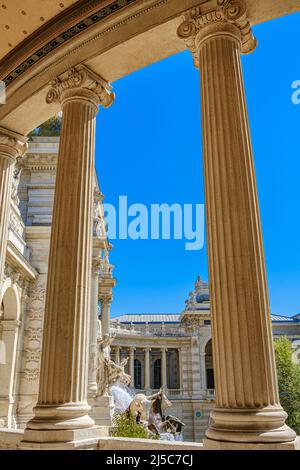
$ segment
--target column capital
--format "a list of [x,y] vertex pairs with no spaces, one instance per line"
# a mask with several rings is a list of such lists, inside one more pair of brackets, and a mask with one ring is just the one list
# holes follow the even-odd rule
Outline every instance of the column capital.
[[21,135],[7,129],[0,127],[0,155],[5,157],[14,161],[18,156],[22,156],[26,151],[28,146],[27,142],[27,138]]
[[92,261],[92,274],[94,275],[98,275],[100,267],[100,265],[101,263],[99,258],[93,258]]
[[179,38],[184,39],[194,58],[194,63],[197,68],[199,67],[199,50],[202,44],[209,38],[224,35],[233,37],[240,43],[241,51],[244,55],[250,53],[257,47],[257,42],[252,33],[251,27],[247,13],[247,8],[245,0],[213,0],[201,6],[193,8],[184,14],[184,20],[179,26],[177,30],[177,34]]
[[81,64],[70,69],[64,74],[50,82],[51,87],[46,96],[46,102],[49,104],[57,102],[63,103],[70,100],[80,100],[84,99],[92,101],[94,104],[103,106],[105,108],[111,106],[115,99],[115,95],[110,84],[100,76],[85,66]]
[[108,292],[99,292],[99,299],[102,304],[109,304],[111,303],[113,298],[112,293]]

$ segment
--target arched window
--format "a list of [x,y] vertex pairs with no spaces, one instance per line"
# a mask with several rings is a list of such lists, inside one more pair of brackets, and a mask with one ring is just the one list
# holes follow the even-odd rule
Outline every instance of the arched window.
[[154,363],[154,389],[159,389],[161,386],[161,359],[157,359]]
[[137,359],[135,359],[134,362],[134,385],[136,389],[141,389],[142,387],[142,369],[141,362]]

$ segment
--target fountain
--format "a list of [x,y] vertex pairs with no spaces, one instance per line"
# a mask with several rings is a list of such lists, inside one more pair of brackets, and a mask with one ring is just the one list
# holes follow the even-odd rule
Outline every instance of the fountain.
[[109,410],[111,420],[114,415],[123,414],[126,416],[134,418],[135,422],[146,430],[149,437],[157,436],[161,439],[168,440],[182,440],[182,430],[185,424],[176,417],[166,414],[166,410],[172,405],[161,388],[158,393],[148,396],[142,393],[135,394],[128,386],[131,380],[131,376],[125,373],[125,367],[129,358],[122,359],[120,365],[115,363],[110,357],[110,346],[114,338],[106,334],[99,343],[98,350],[97,389],[96,400],[99,404],[99,415],[102,413],[107,414],[107,406],[111,409]]
[[184,424],[178,418],[171,415],[166,415],[164,411],[172,405],[164,393],[162,389],[158,392],[150,396],[147,396],[141,393],[136,394],[130,389],[122,384],[116,384],[110,387],[115,406],[114,415],[121,414],[133,417],[136,423],[142,426],[146,429],[149,436],[159,436],[159,439],[177,441],[182,440],[182,431]]

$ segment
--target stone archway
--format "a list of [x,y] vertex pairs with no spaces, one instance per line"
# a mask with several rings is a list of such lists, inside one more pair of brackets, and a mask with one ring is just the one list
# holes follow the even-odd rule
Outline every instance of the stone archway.
[[4,292],[1,300],[0,298],[1,306],[0,335],[0,374],[1,378],[0,387],[0,426],[14,427],[15,423],[13,415],[15,376],[19,324],[20,308],[18,293],[15,286],[10,285]]

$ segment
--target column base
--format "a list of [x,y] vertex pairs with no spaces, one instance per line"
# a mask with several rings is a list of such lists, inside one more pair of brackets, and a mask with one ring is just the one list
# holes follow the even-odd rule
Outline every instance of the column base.
[[248,451],[253,450],[255,451],[260,450],[289,450],[287,451],[296,450],[300,450],[300,437],[297,437],[295,440],[290,442],[272,443],[265,442],[265,443],[228,442],[217,441],[206,438],[203,439],[203,450],[244,450]]
[[18,448],[21,450],[53,450],[92,449],[97,450],[99,438],[109,436],[109,431],[108,427],[95,426],[88,429],[66,430],[39,430],[25,429],[24,436]]
[[112,419],[114,411],[115,406],[114,405],[113,397],[109,395],[104,396],[100,396],[89,399],[89,403],[92,408],[90,414],[93,419],[98,426],[108,426],[108,427],[112,426]]
[[217,408],[213,409],[210,415],[209,427],[206,432],[206,437],[210,440],[219,442],[246,443],[268,443],[273,444],[294,442],[296,438],[296,433],[284,423],[287,415],[283,409],[279,406],[269,406],[269,407],[254,409],[227,409]]
[[27,423],[26,430],[65,430],[76,431],[82,429],[88,429],[93,427],[95,423],[88,413],[90,412],[91,408],[87,403],[63,403],[65,404],[49,405],[43,405],[39,404],[33,409],[34,417]]

